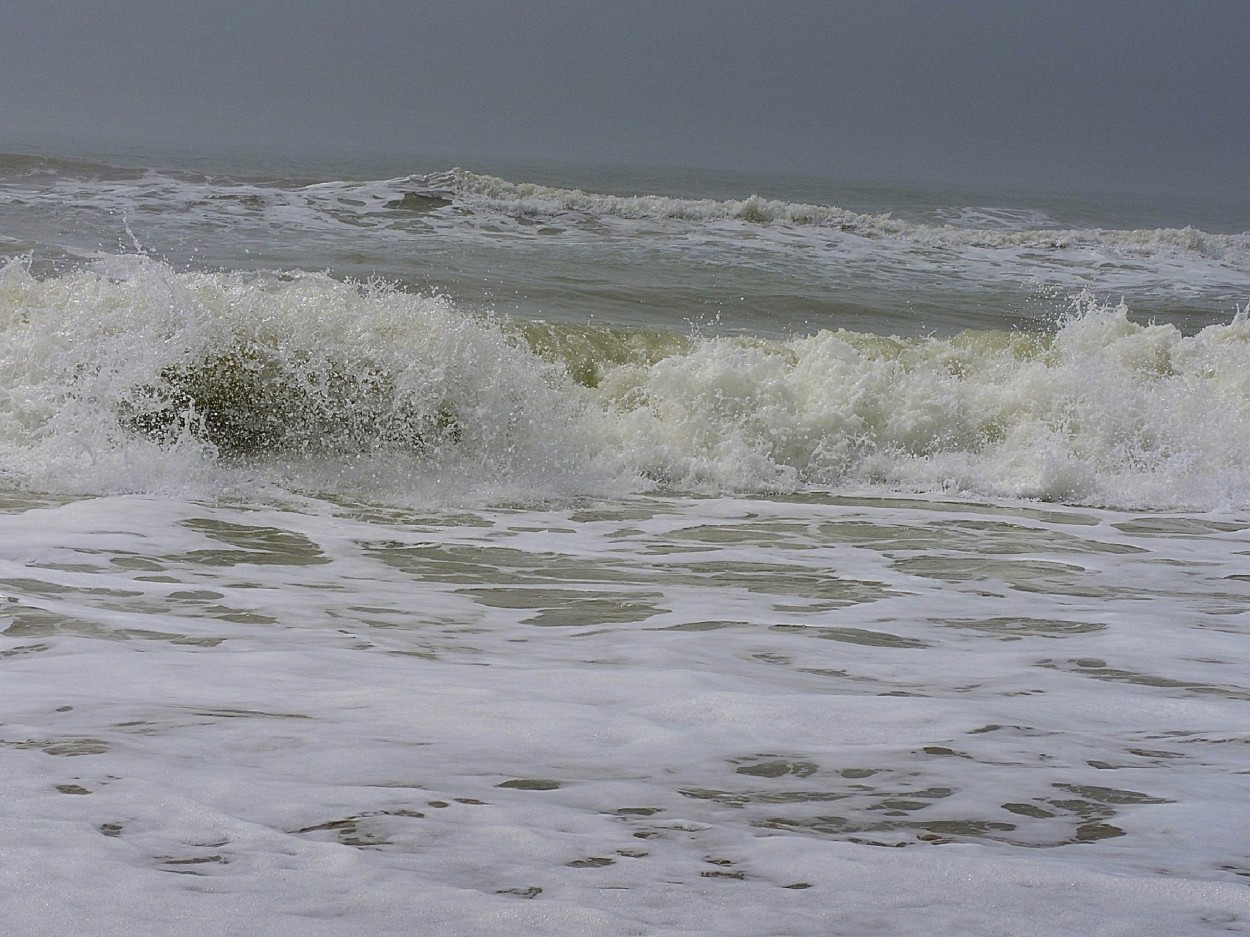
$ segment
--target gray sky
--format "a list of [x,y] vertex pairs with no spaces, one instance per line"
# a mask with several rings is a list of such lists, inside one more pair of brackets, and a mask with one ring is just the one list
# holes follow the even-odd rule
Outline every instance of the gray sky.
[[2,0],[0,21],[0,146],[152,146],[155,151],[268,147],[301,152],[363,149],[445,156],[471,168],[477,159],[505,157],[774,170],[847,178],[1053,181],[1082,186],[1189,187],[1197,177],[1250,194],[1250,0],[1152,2],[1148,0],[864,0],[860,2],[654,0],[267,0]]

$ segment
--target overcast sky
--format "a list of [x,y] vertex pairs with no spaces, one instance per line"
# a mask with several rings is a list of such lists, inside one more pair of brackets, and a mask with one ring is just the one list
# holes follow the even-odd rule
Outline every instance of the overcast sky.
[[1196,175],[1250,193],[1250,0],[1044,0],[864,0],[860,2],[769,0],[355,0],[4,0],[0,5],[0,148],[151,146],[155,152],[261,146],[298,152],[369,150],[445,156],[463,165],[504,157],[806,172],[837,178],[1070,179],[1076,184],[1181,185]]

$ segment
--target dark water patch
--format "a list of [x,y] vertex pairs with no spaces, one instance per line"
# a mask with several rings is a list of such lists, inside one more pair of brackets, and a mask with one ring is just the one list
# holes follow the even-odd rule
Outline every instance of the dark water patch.
[[746,792],[732,792],[723,790],[703,788],[682,788],[677,791],[681,795],[693,799],[713,802],[720,805],[736,808],[742,808],[753,801],[750,794]]
[[532,886],[523,888],[508,888],[497,890],[494,894],[509,895],[526,899],[532,899],[543,893],[543,888],[538,886]]
[[407,191],[398,199],[391,200],[384,203],[387,209],[419,213],[426,213],[438,210],[452,205],[452,200],[448,197],[413,191]]
[[1016,829],[1016,824],[997,821],[975,820],[940,820],[908,825],[922,830],[929,834],[941,837],[948,837],[953,840],[957,838],[993,838],[992,834],[1012,831]]
[[130,571],[159,572],[165,572],[168,567],[149,557],[125,553],[119,553],[110,558],[110,564],[120,569]]
[[[1171,803],[1168,799],[1131,789],[1055,781],[1054,794],[1012,799],[966,814],[970,792],[948,783],[935,782],[930,768],[923,772],[893,768],[852,767],[824,772],[813,762],[785,755],[763,753],[730,760],[735,776],[764,780],[775,788],[690,785],[676,791],[690,800],[745,814],[745,822],[758,829],[809,833],[845,841],[890,846],[989,841],[1030,848],[1046,848],[1087,843],[1127,835],[1116,816],[1122,808]],[[916,751],[931,757],[971,757],[946,746],[930,745]],[[837,803],[838,814],[813,813],[820,805]],[[642,827],[640,838],[664,834],[660,828]]]
[[1250,528],[1246,523],[1231,521],[1221,521],[1190,517],[1178,517],[1160,516],[1158,517],[1142,517],[1112,524],[1116,528],[1128,534],[1150,536],[1201,538],[1215,534],[1240,532]]
[[565,865],[570,868],[598,868],[615,864],[615,859],[608,857],[587,857],[582,859],[571,861]]
[[21,606],[11,606],[0,611],[0,622],[7,617],[11,622],[2,633],[10,637],[47,637],[65,635],[121,641],[130,640],[162,641],[177,645],[214,647],[222,643],[226,638],[197,636],[135,628],[111,628],[89,621],[37,608]]
[[393,836],[399,833],[407,822],[424,818],[425,814],[420,811],[405,808],[371,811],[327,821],[289,831],[297,835],[312,835],[320,839],[325,838],[316,834],[328,834],[341,844],[361,848],[373,848],[394,845]]
[[132,720],[115,724],[115,728],[127,733],[150,736],[159,734],[169,729],[168,725],[146,720]]
[[1001,805],[1003,809],[1011,813],[1026,817],[1037,819],[1051,819],[1057,816],[1056,812],[1051,811],[1032,803],[1005,803]]
[[712,802],[724,806],[736,808],[744,808],[756,804],[800,804],[823,803],[845,800],[854,796],[856,792],[848,791],[802,789],[790,790],[756,790],[734,791],[706,788],[683,788],[678,790],[679,794],[692,799]]
[[940,527],[941,534],[957,541],[968,544],[979,552],[996,554],[1060,552],[1065,553],[1100,553],[1116,555],[1142,554],[1149,552],[1141,547],[1080,537],[1057,531],[1022,526],[1004,521],[961,519]]
[[[595,524],[600,523],[617,524],[635,521],[646,521],[674,512],[671,505],[658,502],[643,500],[626,499],[606,504],[597,504],[581,507],[568,515],[568,521],[577,524]],[[632,536],[643,533],[636,528],[627,530],[619,528],[607,535],[613,537]]]
[[95,637],[114,637],[113,633],[92,623],[47,611],[42,609],[19,605],[10,605],[4,609],[0,618],[9,619],[10,623],[3,632],[6,636],[18,638],[23,637],[48,637],[63,633],[84,634]]
[[1104,660],[1093,658],[1081,658],[1060,661],[1048,659],[1038,661],[1035,665],[1044,669],[1058,670],[1090,677],[1098,680],[1131,684],[1146,687],[1182,690],[1196,695],[1213,696],[1235,700],[1250,700],[1250,693],[1238,687],[1193,682],[1137,672],[1109,666]]
[[1070,635],[1091,633],[1105,630],[1106,625],[1099,623],[1020,617],[997,617],[986,619],[949,619],[938,622],[942,626],[979,632],[1004,640],[1017,640],[1023,637],[1063,638]]
[[930,524],[904,526],[872,523],[865,521],[830,521],[819,524],[817,529],[821,538],[830,541],[891,551],[950,551],[982,556],[1055,553],[1068,554],[1109,554],[1116,555],[1139,554],[1149,552],[1140,547],[1075,536],[1065,532],[1002,521],[960,518],[936,525]]
[[[843,694],[866,695],[897,695],[901,696],[922,695],[901,691],[882,692],[881,687],[895,685],[891,682],[882,680],[877,677],[854,673],[846,669],[802,667],[797,667],[796,672],[838,681],[837,692]],[[769,656],[760,654],[752,657],[766,663],[792,665],[795,660],[777,655]]]
[[440,582],[506,586],[538,582],[583,582],[604,583],[637,581],[638,574],[619,570],[594,560],[577,558],[554,553],[532,552],[503,547],[448,544],[409,544],[390,541],[362,541],[359,546],[366,555],[402,572],[424,579]]
[[530,778],[526,779],[512,779],[495,785],[500,788],[530,791],[549,791],[558,789],[562,786],[560,781],[552,779]]
[[225,193],[208,194],[198,204],[214,201],[224,201],[239,204],[249,208],[258,209],[264,208],[268,203],[264,197],[256,193],[248,192],[235,193],[230,191]]
[[961,841],[986,841],[1013,842],[1007,835],[1015,831],[1018,827],[1013,823],[972,818],[924,821],[872,822],[860,822],[844,816],[825,815],[807,818],[770,817],[753,823],[756,828],[816,834],[834,839],[866,845],[890,847],[902,847],[919,843],[943,844]]
[[752,627],[751,623],[743,621],[698,621],[694,622],[684,622],[674,625],[659,627],[654,630],[676,632],[703,632]]
[[[347,500],[325,492],[321,496],[324,501],[338,509],[337,516],[383,528],[393,528],[420,533],[433,533],[450,528],[487,528],[495,526],[495,522],[478,514],[466,511],[452,510],[437,512],[425,512],[411,507],[362,503],[355,500]],[[385,541],[399,545],[403,544],[398,541]]]
[[204,871],[197,867],[202,866],[224,865],[230,862],[229,858],[221,854],[213,854],[205,856],[180,857],[162,856],[155,857],[162,867],[162,871],[179,874],[203,875]]
[[457,594],[468,595],[477,603],[492,608],[526,609],[539,610],[538,615],[525,619],[528,624],[543,626],[580,626],[638,622],[670,611],[652,604],[646,600],[663,598],[658,594],[626,594],[584,591],[556,590],[545,588],[489,588],[485,589],[457,590]]
[[841,627],[779,624],[768,627],[770,631],[785,633],[864,646],[904,649],[918,649],[930,647],[926,642],[885,632],[864,629]]
[[809,777],[819,769],[816,763],[800,759],[791,759],[781,755],[759,754],[733,762],[738,765],[735,769],[735,773],[758,777],[777,778],[788,776],[803,778]]
[[823,803],[843,800],[847,798],[849,794],[824,790],[813,790],[802,789],[798,790],[772,791],[752,791],[747,793],[752,804],[800,804]]
[[798,818],[776,816],[752,822],[757,828],[814,834],[833,839],[869,845],[900,847],[922,844],[941,845],[962,842],[997,842],[1019,847],[1050,848],[1086,844],[1127,835],[1124,829],[1104,819],[1082,821],[1029,804],[1007,803],[1002,809],[1026,823],[978,818],[959,818],[927,820],[898,819],[894,821],[864,822],[852,817],[833,815]]
[[505,334],[518,337],[534,352],[543,358],[561,365],[575,382],[589,388],[597,387],[605,373],[611,369],[631,364],[648,367],[667,357],[688,353],[692,343],[688,337],[678,332],[665,330],[606,326],[584,326],[562,322],[558,323],[532,320],[514,320],[504,323]]
[[1111,824],[1100,822],[1091,822],[1079,826],[1076,831],[1076,843],[1090,843],[1105,839],[1114,838],[1126,835],[1126,831],[1121,828]]
[[0,745],[15,749],[27,750],[32,749],[41,751],[49,755],[61,757],[70,757],[103,754],[111,750],[111,745],[105,740],[88,737],[57,737],[55,738],[34,738],[18,741],[0,740]]
[[[821,522],[815,526],[813,538],[822,542],[852,545],[875,549],[910,550],[937,549],[945,544],[939,529],[923,526],[908,526],[846,520]],[[917,506],[913,504],[911,508],[915,510]]]
[[[39,564],[39,569],[72,573],[86,573],[90,574],[99,572],[99,568],[96,564],[45,561]],[[79,550],[72,551],[79,553],[95,553],[99,551]]]
[[303,566],[324,564],[329,562],[316,544],[303,535],[291,531],[268,527],[236,524],[204,518],[183,520],[179,524],[235,548],[227,550],[193,550],[183,556],[168,559],[213,566],[230,566],[242,564]]
[[880,509],[884,515],[900,510],[910,513],[918,511],[1001,516],[1015,520],[1022,518],[1032,519],[1041,523],[1093,527],[1103,523],[1099,517],[1074,510],[1052,510],[1024,505],[997,505],[973,501],[945,501],[935,497],[918,497],[911,498],[887,496],[857,495],[842,495],[826,491],[809,491],[779,495],[758,494],[758,500],[784,503],[807,504]]
[[301,719],[308,719],[313,718],[305,714],[276,711],[228,708],[215,708],[211,709],[198,709],[192,710],[193,715],[221,719],[254,718]]
[[57,508],[73,502],[78,499],[71,496],[58,496],[50,494],[29,492],[18,490],[6,489],[0,491],[0,513],[18,514],[33,510]]
[[676,544],[672,543],[660,544],[652,542],[638,552],[645,555],[662,557],[666,556],[686,554],[697,552],[708,552],[703,545],[693,545],[688,543]]
[[758,520],[748,517],[743,524],[713,524],[699,525],[680,529],[649,540],[655,546],[648,546],[643,552],[670,553],[672,546],[700,548],[708,544],[720,546],[744,544],[801,549],[811,549],[811,526],[804,523]]
[[1182,753],[1151,749],[1131,748],[1127,749],[1128,753],[1143,758],[1148,759],[1157,764],[1161,763],[1168,760],[1188,758]]
[[918,750],[925,755],[943,757],[949,757],[972,758],[968,753],[955,750],[945,746],[933,745],[927,745]]
[[558,607],[545,609],[537,616],[527,619],[525,623],[540,626],[580,626],[637,622],[644,621],[656,615],[668,613],[668,609],[636,601],[623,601],[616,595],[597,598],[580,598],[566,603]]
[[1039,730],[1028,726],[1016,725],[1006,725],[993,723],[968,731],[968,735],[978,735],[999,732],[1004,732],[1012,736],[1023,737],[1033,737],[1053,735],[1053,732]]
[[1163,798],[1156,797],[1135,791],[1088,785],[1078,785],[1062,783],[1057,783],[1053,786],[1103,804],[1116,805],[1173,803],[1173,801]]
[[562,534],[570,534],[575,533],[575,528],[561,525],[519,525],[503,530],[494,532],[487,536],[496,537],[513,537],[525,533]]
[[46,651],[50,649],[52,645],[40,643],[41,644],[24,645],[20,645],[8,648],[0,652],[0,659],[15,657]]
[[893,566],[903,572],[913,575],[952,583],[998,581],[1017,591],[1094,598],[1104,598],[1117,594],[1114,590],[1095,585],[1083,567],[1055,562],[1036,560],[1003,560],[981,557],[958,557],[920,556],[893,561]]
[[96,587],[85,588],[32,579],[18,578],[0,580],[0,586],[15,591],[47,596],[60,596],[72,594],[94,597],[102,596],[123,597],[141,596],[142,592]]
[[819,600],[823,609],[831,609],[866,603],[901,594],[880,582],[839,577],[831,572],[795,565],[722,561],[666,564],[654,574],[664,584],[688,586],[712,586],[719,589],[740,588],[751,593],[791,598]]
[[365,362],[337,360],[288,352],[256,342],[247,342],[228,352],[189,364],[166,367],[153,384],[135,389],[119,407],[117,419],[122,428],[166,444],[188,432],[217,449],[222,455],[245,457],[269,453],[368,452],[383,446],[418,451],[459,438],[461,424],[447,405],[426,406],[402,395],[394,374]]
[[344,845],[363,847],[390,845],[391,841],[381,832],[362,828],[365,817],[351,817],[317,824],[292,831],[297,834],[304,834],[330,832],[336,840]]
[[261,613],[236,609],[227,606],[215,605],[202,608],[202,614],[211,618],[236,624],[257,625],[270,625],[278,623],[279,618]]

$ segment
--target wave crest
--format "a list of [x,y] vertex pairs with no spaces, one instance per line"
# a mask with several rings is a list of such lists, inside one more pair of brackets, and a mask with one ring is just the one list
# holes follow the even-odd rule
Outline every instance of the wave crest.
[[1050,332],[972,331],[948,338],[903,339],[828,330],[785,341],[498,320],[466,314],[445,299],[313,275],[180,273],[144,257],[113,257],[90,269],[40,280],[20,261],[0,269],[0,474],[15,483],[80,491],[211,489],[243,476],[297,489],[366,490],[389,497],[528,498],[654,488],[716,492],[869,485],[1141,508],[1250,507],[1250,322],[1245,315],[1187,337],[1171,326],[1134,324],[1125,305],[1103,305],[1084,293]]
[[1131,230],[1034,228],[1004,229],[997,224],[972,226],[928,225],[901,220],[886,214],[861,213],[838,207],[767,199],[754,195],[742,200],[689,199],[659,195],[615,196],[527,183],[516,183],[455,168],[448,172],[399,180],[401,186],[416,186],[415,191],[438,193],[471,207],[525,216],[556,216],[569,213],[643,220],[678,220],[694,222],[737,221],[760,225],[786,225],[832,229],[869,238],[904,238],[932,246],[1047,249],[1112,248],[1142,256],[1161,251],[1187,253],[1211,259],[1233,258],[1250,264],[1250,236],[1208,234],[1193,227]]

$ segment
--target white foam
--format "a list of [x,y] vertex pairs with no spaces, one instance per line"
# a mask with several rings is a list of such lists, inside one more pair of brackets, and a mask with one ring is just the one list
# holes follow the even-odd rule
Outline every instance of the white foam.
[[[544,497],[548,494],[661,487],[708,491],[791,491],[806,485],[880,484],[890,487],[1133,507],[1227,509],[1250,504],[1250,387],[1246,367],[1250,330],[1244,317],[1185,337],[1175,327],[1133,324],[1126,309],[1081,295],[1054,334],[972,332],[950,338],[902,339],[829,331],[785,341],[716,337],[691,340],[689,348],[652,360],[630,354],[597,362],[597,388],[574,385],[560,362],[545,360],[507,336],[495,320],[465,314],[447,300],[343,283],[323,275],[182,274],[143,256],[116,256],[87,271],[39,280],[17,261],[0,272],[0,456],[5,474],[43,488],[77,491],[205,491],[268,482],[307,491],[337,490],[405,500]],[[251,462],[224,459],[210,436],[192,431],[204,416],[165,388],[170,371],[240,354],[238,368],[267,368],[313,412],[289,415],[305,424],[298,445]],[[412,449],[380,439],[342,458],[308,450],[310,432],[333,437],[365,419],[353,409],[367,405],[420,441],[420,426],[445,427]],[[157,407],[181,433],[154,437],[129,428],[124,415]],[[345,379],[382,382],[377,398],[335,397],[333,387]]]
[[[455,444],[426,472],[411,454],[324,466],[291,452],[287,471],[305,476],[310,485],[352,472],[367,486],[374,475],[435,484],[444,473],[469,486],[475,477],[502,482],[506,478],[538,490],[579,465],[579,439],[567,433],[578,426],[578,397],[560,392],[565,379],[549,365],[508,341],[493,322],[463,314],[444,300],[340,283],[324,275],[306,274],[284,278],[219,274],[178,274],[159,262],[135,255],[108,258],[89,270],[39,282],[18,262],[3,269],[0,350],[5,364],[0,429],[5,471],[34,484],[61,490],[157,490],[206,482],[229,483],[230,471],[219,473],[216,446],[190,431],[198,423],[194,405],[172,417],[187,430],[175,438],[153,439],[126,428],[120,415],[163,403],[146,388],[163,386],[163,373],[233,353],[258,356],[310,399],[326,402],[337,373],[365,376],[377,369],[393,384],[394,407],[404,406],[419,421],[451,410],[457,419]],[[333,415],[350,422],[351,412]]]
[[194,919],[199,934],[379,933],[815,935],[833,933],[1222,934],[1250,923],[1246,846],[1237,819],[1246,802],[1244,688],[1237,662],[1245,625],[1244,522],[858,496],[850,499],[625,499],[538,511],[478,511],[450,516],[304,499],[283,510],[255,497],[237,506],[131,498],[94,498],[0,513],[0,660],[6,783],[0,791],[0,869],[8,926],[26,934],[166,935],[171,921]]
[[742,490],[755,486],[787,489],[802,481],[828,484],[877,482],[921,490],[950,489],[987,494],[1126,506],[1244,506],[1250,494],[1246,361],[1250,332],[1241,320],[1185,338],[1172,327],[1131,324],[1124,306],[1103,306],[1084,295],[1052,339],[1031,334],[969,334],[951,339],[904,341],[830,331],[784,343],[705,339],[688,355],[670,357],[653,366],[626,365],[609,373],[600,386],[613,407],[619,447],[644,474]]

